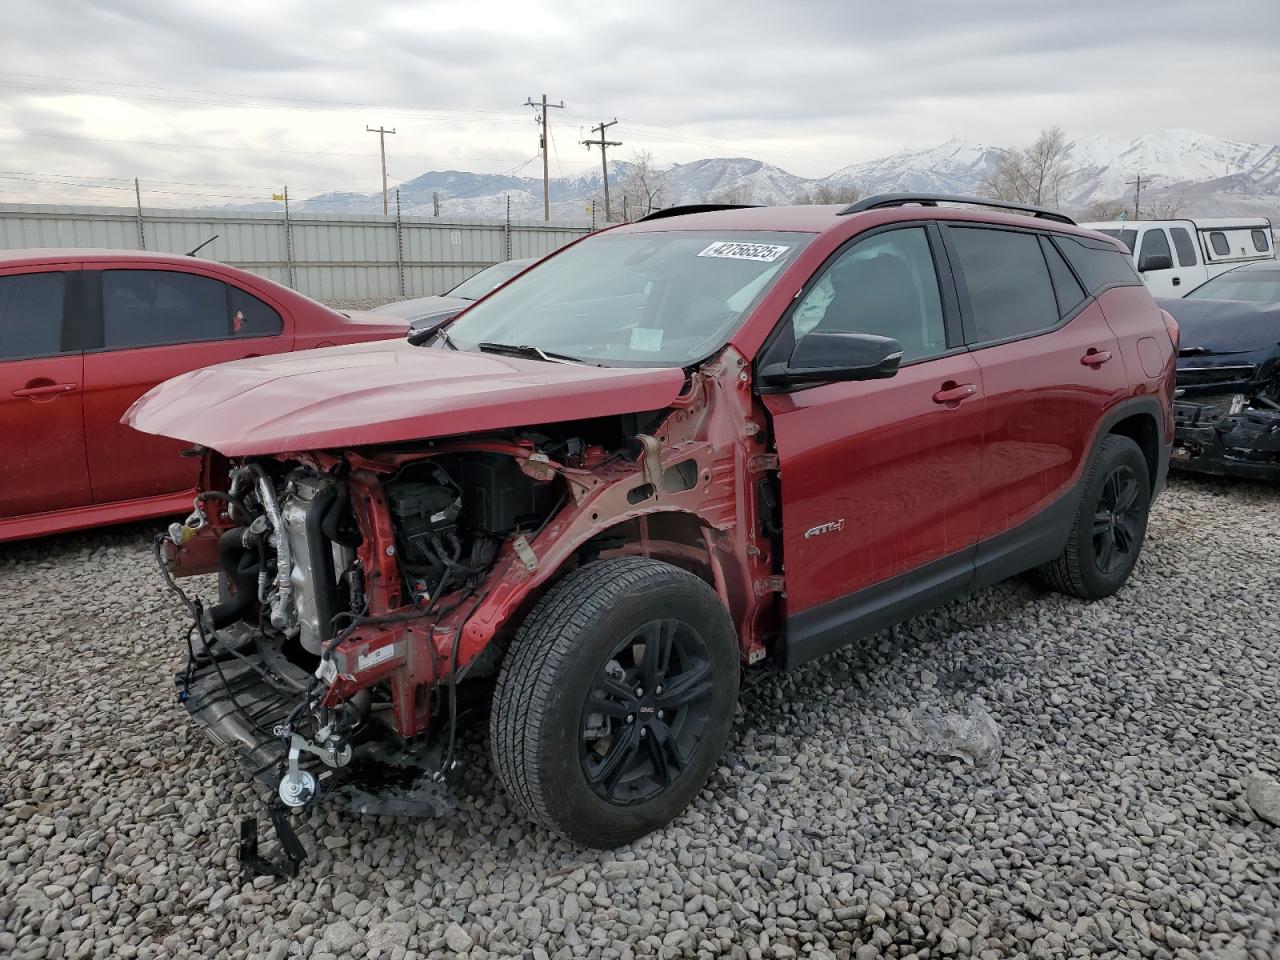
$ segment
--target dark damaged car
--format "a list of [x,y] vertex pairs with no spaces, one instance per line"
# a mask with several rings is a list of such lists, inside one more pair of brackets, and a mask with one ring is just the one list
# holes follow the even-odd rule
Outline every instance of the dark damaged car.
[[134,428],[190,441],[205,468],[198,511],[156,544],[166,577],[218,572],[222,596],[208,606],[181,592],[193,619],[188,662],[176,678],[189,714],[293,808],[331,799],[370,813],[446,810],[460,725],[488,712],[492,767],[517,811],[586,845],[615,846],[671,821],[703,788],[729,738],[743,668],[793,668],[944,601],[1033,568],[1051,588],[1089,599],[1109,596],[1124,585],[1141,551],[1149,509],[1168,468],[1176,329],[1143,287],[1120,245],[1052,211],[1020,208],[1018,215],[937,205],[940,198],[894,195],[838,206],[669,211],[579,240],[474,304],[422,345],[400,341],[232,363],[190,374],[156,388],[127,414]]
[[1173,466],[1190,471],[1259,479],[1280,479],[1280,267],[1271,262],[1239,267],[1209,281],[1182,299],[1159,301],[1164,309],[1174,316],[1182,332],[1177,374],[1177,398],[1174,405],[1176,428]]

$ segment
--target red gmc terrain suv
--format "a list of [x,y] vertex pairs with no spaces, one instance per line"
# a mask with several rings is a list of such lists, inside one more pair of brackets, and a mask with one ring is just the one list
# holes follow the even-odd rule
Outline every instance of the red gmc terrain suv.
[[[964,198],[890,194],[841,207],[677,208],[579,240],[476,303],[422,344],[389,341],[238,361],[186,374],[156,387],[125,414],[133,428],[190,442],[203,457],[202,493],[192,517],[156,543],[165,575],[194,617],[188,663],[176,678],[187,711],[293,808],[334,797],[363,812],[406,814],[447,810],[456,730],[468,716],[488,710],[493,771],[525,815],[584,844],[610,846],[634,839],[674,819],[705,782],[729,736],[742,667],[767,662],[789,669],[949,599],[1029,570],[1056,589],[1088,600],[1113,594],[1132,572],[1169,461],[1177,329],[1142,286],[1123,247],[1060,214]],[[218,571],[221,595],[208,606],[189,596],[172,577]]]

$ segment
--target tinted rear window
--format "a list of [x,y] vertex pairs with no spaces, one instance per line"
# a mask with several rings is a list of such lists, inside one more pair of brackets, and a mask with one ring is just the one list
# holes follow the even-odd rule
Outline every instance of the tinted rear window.
[[231,336],[238,337],[273,336],[281,333],[283,329],[283,322],[279,313],[269,305],[251,294],[234,286],[228,285],[231,320]]
[[1226,256],[1230,254],[1230,246],[1223,232],[1219,231],[1214,231],[1209,234],[1211,247],[1214,253],[1219,256]]
[[1100,232],[1119,240],[1132,254],[1135,250],[1136,244],[1137,231],[1132,229],[1103,229]]
[[1053,240],[1092,294],[1112,284],[1124,284],[1133,285],[1140,282],[1136,274],[1131,260],[1115,248],[1100,241],[1092,242],[1075,237],[1058,234]]
[[63,353],[62,323],[66,281],[63,272],[45,272],[0,277],[0,360],[50,356]]
[[1267,252],[1269,248],[1269,241],[1266,232],[1260,229],[1251,230],[1251,236],[1255,250],[1261,253]]
[[1046,260],[1058,302],[1060,314],[1064,317],[1070,313],[1086,299],[1086,293],[1057,249],[1047,238],[1041,237],[1042,252]]
[[1180,227],[1171,227],[1170,232],[1178,257],[1178,264],[1183,267],[1195,266],[1197,262],[1193,243],[1188,230]]
[[971,342],[994,342],[1025,335],[1053,327],[1059,320],[1058,307],[1046,262],[1036,234],[983,228],[951,227],[948,231],[959,261],[970,303],[972,324]]

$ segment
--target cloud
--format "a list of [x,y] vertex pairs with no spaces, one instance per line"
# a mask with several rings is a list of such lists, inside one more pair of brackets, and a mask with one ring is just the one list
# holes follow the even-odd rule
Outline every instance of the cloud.
[[1280,84],[1280,5],[1271,0],[1241,0],[1228,6],[1173,0],[1158,7],[1121,0],[1054,5],[1008,0],[905,0],[891,5],[825,0],[788,4],[753,0],[695,3],[655,0],[645,5],[515,2],[349,2],[289,0],[274,3],[117,0],[52,4],[38,0],[8,0],[0,55],[0,170],[106,178],[72,198],[68,186],[0,179],[0,199],[110,199],[119,182],[143,178],[159,202],[181,192],[238,194],[288,182],[295,193],[378,188],[377,139],[364,131],[365,124],[395,126],[388,140],[389,168],[400,179],[447,167],[499,172],[537,152],[537,130],[523,101],[545,92],[568,109],[552,112],[553,172],[578,173],[599,162],[577,142],[593,122],[620,117],[615,138],[668,162],[747,154],[807,176],[906,147],[922,147],[953,137],[999,145],[1023,144],[1054,122],[1076,137],[1096,133],[1125,138],[1175,125],[1241,140],[1274,141],[1274,111],[1261,107]]

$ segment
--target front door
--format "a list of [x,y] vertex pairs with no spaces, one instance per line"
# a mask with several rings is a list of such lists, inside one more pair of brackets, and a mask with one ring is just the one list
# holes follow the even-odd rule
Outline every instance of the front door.
[[0,520],[83,506],[91,502],[83,423],[83,359],[76,339],[74,282],[79,272],[64,265],[16,268],[0,271]]
[[293,342],[280,313],[240,288],[203,273],[194,262],[189,270],[116,267],[86,272],[89,283],[100,283],[101,323],[98,347],[85,352],[85,420],[88,459],[95,503],[107,503],[173,494],[194,488],[200,461],[178,455],[188,443],[143,433],[119,423],[123,414],[136,399],[160,382],[201,367],[236,359],[287,351]]
[[819,270],[789,314],[770,351],[786,346],[812,330],[859,332],[895,337],[903,348],[903,365],[892,379],[837,383],[762,397],[771,414],[780,467],[788,636],[784,658],[790,666],[822,653],[887,620],[907,602],[938,592],[947,593],[970,577],[979,521],[978,486],[985,418],[985,400],[979,365],[959,346],[958,322],[946,322],[954,310],[953,296],[943,297],[935,257],[941,253],[935,229],[913,224],[854,239]]

